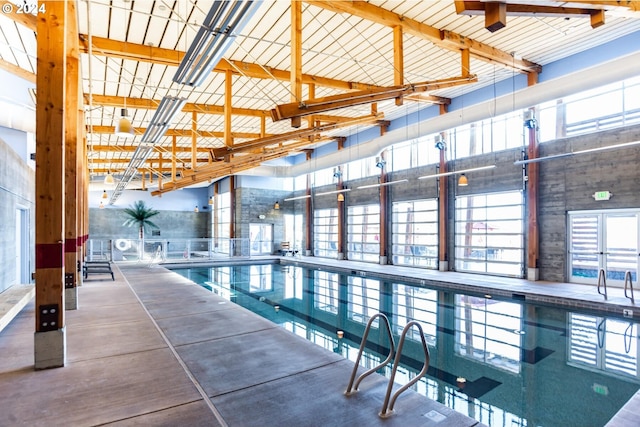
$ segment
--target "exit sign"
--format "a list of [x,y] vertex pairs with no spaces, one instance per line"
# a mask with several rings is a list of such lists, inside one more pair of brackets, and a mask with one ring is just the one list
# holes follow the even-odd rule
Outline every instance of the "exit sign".
[[612,194],[608,191],[598,191],[594,193],[592,197],[597,201],[609,200],[611,198]]

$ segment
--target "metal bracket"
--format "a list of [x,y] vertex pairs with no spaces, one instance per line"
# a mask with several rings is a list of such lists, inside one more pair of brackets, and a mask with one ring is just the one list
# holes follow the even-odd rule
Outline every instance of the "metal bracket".
[[75,286],[75,274],[73,273],[65,273],[65,289],[74,288]]
[[59,308],[58,304],[52,304],[48,305],[39,305],[40,319],[40,331],[42,332],[53,331],[59,329],[58,320],[58,316]]

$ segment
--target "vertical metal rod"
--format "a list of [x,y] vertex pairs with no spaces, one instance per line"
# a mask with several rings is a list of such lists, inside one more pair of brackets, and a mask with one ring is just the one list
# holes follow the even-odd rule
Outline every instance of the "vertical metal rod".
[[[393,357],[395,350],[395,344],[391,330],[390,324],[388,319],[383,313],[377,313],[370,318],[366,326],[355,363],[345,395],[348,396],[357,390],[360,383],[365,377],[385,366],[390,362]],[[367,338],[373,321],[379,317],[382,319],[388,335],[390,343],[390,352],[386,359],[380,364],[360,375],[354,385],[354,381],[362,354],[366,345]]]
[[[430,361],[430,356],[428,348],[421,325],[416,321],[410,321],[404,328],[401,336],[396,355],[391,376],[389,380],[386,394],[382,409],[378,416],[385,418],[392,414],[395,402],[399,395],[405,391],[416,382],[420,380],[421,377],[425,375],[428,369]],[[398,365],[399,365],[402,354],[402,350],[407,332],[414,326],[418,328],[425,357],[425,362],[421,371],[413,379],[396,391],[396,393],[390,398]]]
[[[599,272],[598,277],[597,292],[602,295],[607,299],[606,273],[604,269],[600,269]],[[605,292],[601,292],[601,286],[603,287],[604,291]]]
[[[634,303],[634,298],[632,280],[631,271],[627,270],[625,273],[624,289],[624,293],[625,297],[630,298],[631,302]],[[631,293],[629,296],[627,292],[628,287],[630,289]]]

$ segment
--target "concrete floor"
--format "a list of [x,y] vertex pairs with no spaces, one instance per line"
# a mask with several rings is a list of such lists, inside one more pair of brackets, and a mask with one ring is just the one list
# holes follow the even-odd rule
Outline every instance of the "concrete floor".
[[475,421],[411,391],[401,394],[395,405],[395,413],[385,420],[378,416],[384,398],[387,380],[377,374],[364,380],[358,393],[350,397],[343,395],[354,364],[340,356],[323,349],[163,268],[151,268],[141,265],[123,265],[114,267],[116,280],[95,276],[78,288],[79,309],[66,312],[67,363],[64,368],[34,371],[34,304],[33,299],[0,334],[0,426],[94,426],[98,425],[209,426],[427,426],[449,427],[482,426]]

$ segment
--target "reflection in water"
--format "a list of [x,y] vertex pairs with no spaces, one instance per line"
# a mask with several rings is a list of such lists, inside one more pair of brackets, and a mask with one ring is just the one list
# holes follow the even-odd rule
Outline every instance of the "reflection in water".
[[[351,360],[355,360],[366,323],[375,313],[383,313],[389,318],[396,341],[406,323],[416,320],[422,327],[432,357],[428,374],[411,388],[489,426],[600,426],[605,424],[639,388],[638,352],[638,325],[621,319],[567,311],[558,308],[459,294],[452,291],[425,288],[398,281],[388,281],[358,274],[349,275],[341,273],[274,264],[258,265],[184,269],[176,271],[216,293],[269,319],[290,331]],[[418,331],[411,329],[395,379],[400,385],[409,382],[422,367],[423,358]],[[387,356],[389,344],[385,332],[378,329],[376,320],[360,363],[367,368],[375,367]],[[388,376],[392,368],[388,366],[378,372]]]

